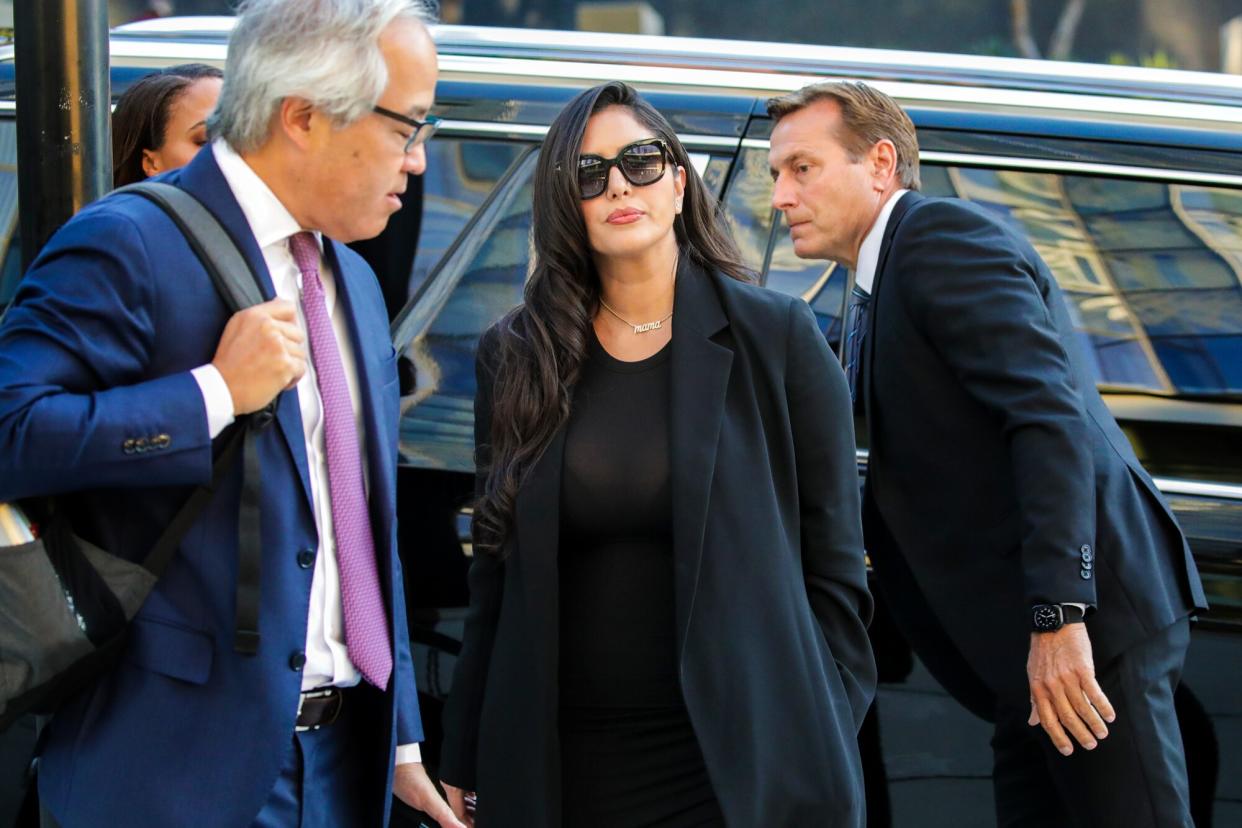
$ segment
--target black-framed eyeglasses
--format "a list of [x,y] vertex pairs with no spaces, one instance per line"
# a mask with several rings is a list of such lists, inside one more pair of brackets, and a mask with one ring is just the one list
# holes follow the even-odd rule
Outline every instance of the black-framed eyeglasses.
[[588,200],[600,196],[607,188],[610,171],[613,166],[617,166],[625,179],[635,186],[646,186],[654,183],[663,177],[671,151],[664,140],[656,138],[648,138],[626,145],[611,159],[591,154],[580,156],[577,173],[578,186],[581,199]]
[[404,152],[408,154],[414,147],[427,141],[435,132],[443,119],[433,115],[428,115],[425,119],[420,121],[376,105],[372,107],[375,113],[399,122],[413,128],[413,132],[408,138],[404,147]]

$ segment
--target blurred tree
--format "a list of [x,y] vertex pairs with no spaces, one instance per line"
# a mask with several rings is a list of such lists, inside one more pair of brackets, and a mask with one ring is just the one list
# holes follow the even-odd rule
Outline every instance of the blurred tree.
[[[1065,60],[1069,58],[1077,30],[1087,5],[1085,0],[1068,0],[1063,7],[1050,40],[1047,57],[1056,60]],[[1035,39],[1031,33],[1030,8],[1027,0],[1010,0],[1010,10],[1013,40],[1019,54],[1027,58],[1038,59],[1043,57]]]

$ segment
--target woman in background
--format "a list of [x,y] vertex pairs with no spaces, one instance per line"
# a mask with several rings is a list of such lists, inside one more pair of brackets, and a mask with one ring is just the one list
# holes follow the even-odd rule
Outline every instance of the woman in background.
[[167,68],[138,80],[120,96],[112,119],[114,186],[121,187],[185,165],[207,142],[206,119],[215,108],[220,92],[223,74],[220,69],[204,64],[184,64]]
[[711,197],[668,121],[625,84],[614,82],[580,93],[553,122],[543,145],[534,183],[533,268],[522,304],[485,333],[478,349],[475,429],[477,477],[470,611],[448,705],[440,770],[453,809],[469,823],[476,805],[484,828],[524,825],[608,828],[771,825],[857,828],[864,823],[864,796],[856,733],[874,692],[875,671],[865,625],[872,605],[866,588],[852,413],[846,382],[805,302],[752,285]]

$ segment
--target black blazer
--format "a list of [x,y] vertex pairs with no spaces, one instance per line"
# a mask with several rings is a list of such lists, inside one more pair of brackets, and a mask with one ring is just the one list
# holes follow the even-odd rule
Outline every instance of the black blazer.
[[[672,351],[671,456],[673,477],[675,604],[683,692],[713,785],[729,825],[862,826],[865,799],[855,735],[875,691],[874,663],[866,631],[872,607],[864,569],[854,437],[847,384],[804,302],[698,269],[683,255],[676,285]],[[477,790],[482,826],[558,826],[561,806],[558,731],[558,515],[564,434],[561,428],[518,492],[515,530],[503,560],[477,555],[470,573],[471,601],[464,642],[446,712],[441,778],[455,786]],[[487,463],[496,334],[490,331],[480,345],[475,431],[481,468]]]
[[1028,699],[1025,667],[1030,631],[1030,608],[1034,603],[1081,602],[1097,608],[1088,621],[1097,666],[1144,637],[1207,605],[1191,553],[1169,509],[1101,399],[1057,283],[1030,243],[992,214],[963,200],[926,198],[910,192],[894,207],[882,243],[863,358],[863,390],[870,437],[870,456],[864,507],[868,549],[886,595],[893,585],[895,611],[917,640],[920,622],[903,601],[914,583],[953,643],[992,692],[1020,705]]

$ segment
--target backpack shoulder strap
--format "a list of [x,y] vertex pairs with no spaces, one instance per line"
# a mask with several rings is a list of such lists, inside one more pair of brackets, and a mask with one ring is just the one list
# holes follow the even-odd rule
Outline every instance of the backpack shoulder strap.
[[[212,484],[196,491],[159,540],[145,562],[146,568],[160,576],[185,533],[213,495],[225,469],[233,464],[241,443],[244,465],[239,520],[239,544],[234,650],[253,656],[260,646],[258,628],[262,539],[259,509],[262,474],[257,443],[258,433],[269,426],[274,417],[276,403],[275,399],[263,411],[239,419],[235,432],[218,458]],[[178,227],[212,279],[218,292],[234,313],[263,302],[264,298],[258,277],[219,220],[194,196],[178,187],[160,182],[144,181],[118,189],[115,193],[131,193],[148,199],[163,209]]]
[[177,225],[213,280],[220,294],[234,312],[264,301],[258,278],[238,248],[235,242],[218,220],[196,197],[178,187],[160,182],[143,181],[118,189],[114,193],[130,193],[144,197],[161,207]]

